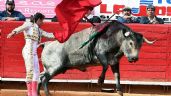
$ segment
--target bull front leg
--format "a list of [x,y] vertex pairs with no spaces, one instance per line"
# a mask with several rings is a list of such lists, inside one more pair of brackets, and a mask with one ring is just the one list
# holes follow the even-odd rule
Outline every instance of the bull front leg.
[[98,54],[97,56],[99,60],[102,65],[102,72],[98,80],[98,85],[102,85],[104,82],[106,72],[108,68],[108,64],[107,57],[106,58],[105,54]]
[[110,65],[113,73],[115,75],[116,85],[116,89],[117,93],[121,96],[123,96],[122,87],[121,89],[120,80],[120,75],[119,64],[119,60],[122,56],[123,55],[122,52],[118,52],[114,57],[113,64]]

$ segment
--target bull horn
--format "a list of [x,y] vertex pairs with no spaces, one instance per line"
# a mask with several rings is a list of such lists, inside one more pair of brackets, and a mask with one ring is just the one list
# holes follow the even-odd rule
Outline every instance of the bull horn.
[[148,44],[154,44],[152,43],[156,42],[156,40],[152,41],[149,41],[147,38],[143,37],[143,40]]

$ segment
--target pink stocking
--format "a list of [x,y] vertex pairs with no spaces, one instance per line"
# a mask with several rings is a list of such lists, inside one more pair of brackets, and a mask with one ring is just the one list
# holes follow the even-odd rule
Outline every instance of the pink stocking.
[[32,82],[26,82],[27,90],[27,94],[28,96],[32,96]]
[[37,88],[38,84],[37,81],[32,81],[32,96],[38,96],[37,92]]

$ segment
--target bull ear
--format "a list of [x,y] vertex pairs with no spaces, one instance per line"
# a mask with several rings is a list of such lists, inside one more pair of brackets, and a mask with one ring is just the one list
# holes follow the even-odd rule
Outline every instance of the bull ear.
[[132,32],[127,31],[129,30],[123,29],[123,33],[124,37],[129,37],[131,33]]

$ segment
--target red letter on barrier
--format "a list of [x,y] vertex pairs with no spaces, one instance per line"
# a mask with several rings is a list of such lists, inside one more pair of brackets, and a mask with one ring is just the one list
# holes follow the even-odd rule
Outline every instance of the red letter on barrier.
[[140,6],[139,11],[139,13],[137,14],[133,14],[136,16],[146,16],[146,6]]
[[113,8],[114,9],[113,12],[114,13],[118,14],[123,11],[122,10],[124,7],[124,5],[114,5]]
[[107,10],[107,4],[101,4],[100,7],[100,13],[113,13],[108,11]]
[[171,16],[171,7],[167,7],[167,16]]
[[156,15],[165,15],[166,13],[166,7],[156,7]]

